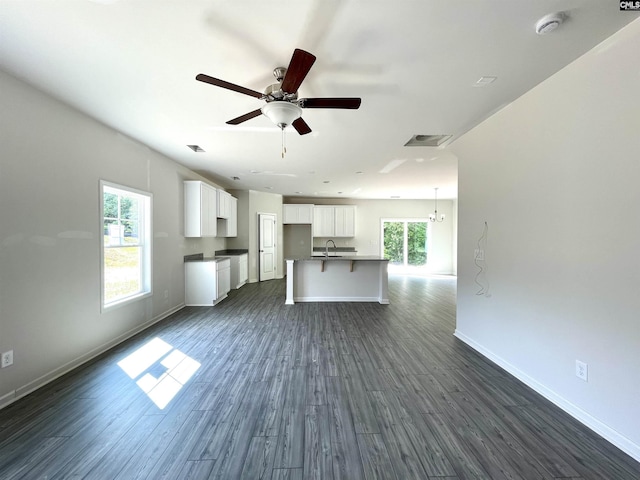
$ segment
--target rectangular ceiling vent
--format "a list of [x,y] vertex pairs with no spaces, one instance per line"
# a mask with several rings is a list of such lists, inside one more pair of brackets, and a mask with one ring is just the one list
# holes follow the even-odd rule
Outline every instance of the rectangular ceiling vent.
[[200,153],[202,153],[206,151],[199,146],[197,145],[188,145],[186,146],[195,152]]
[[451,138],[453,135],[415,135],[403,146],[416,146],[437,147],[441,145]]

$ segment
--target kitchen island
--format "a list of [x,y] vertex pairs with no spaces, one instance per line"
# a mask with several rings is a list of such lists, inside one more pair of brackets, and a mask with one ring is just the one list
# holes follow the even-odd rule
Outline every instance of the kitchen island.
[[330,256],[328,257],[310,257],[291,259],[286,259],[287,273],[286,304],[293,304],[297,302],[377,302],[381,304],[388,304],[388,260],[377,256]]

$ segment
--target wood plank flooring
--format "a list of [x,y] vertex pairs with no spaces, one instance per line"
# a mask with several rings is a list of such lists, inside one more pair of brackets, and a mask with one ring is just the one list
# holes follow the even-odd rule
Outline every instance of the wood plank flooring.
[[[216,307],[188,307],[86,365],[0,411],[0,479],[225,479],[270,480],[545,479],[639,480],[639,464],[464,345],[452,335],[455,327],[455,278],[390,277],[390,305],[322,302],[284,306],[285,282],[279,280],[246,285]],[[169,348],[130,377],[117,363],[157,337]],[[163,409],[152,401],[163,388],[175,395]],[[166,381],[151,389],[158,378]]]

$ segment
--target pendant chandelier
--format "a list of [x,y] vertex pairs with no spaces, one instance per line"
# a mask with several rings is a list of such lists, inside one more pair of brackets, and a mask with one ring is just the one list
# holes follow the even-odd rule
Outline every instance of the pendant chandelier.
[[445,218],[445,215],[443,214],[438,215],[437,206],[437,194],[438,188],[435,188],[435,206],[434,213],[430,214],[429,217],[429,221],[432,222],[443,222]]

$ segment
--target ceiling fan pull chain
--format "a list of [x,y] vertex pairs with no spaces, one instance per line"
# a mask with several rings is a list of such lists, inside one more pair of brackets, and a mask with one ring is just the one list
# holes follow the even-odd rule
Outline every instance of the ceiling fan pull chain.
[[285,128],[281,128],[282,134],[282,158],[284,159],[286,151],[285,136]]

